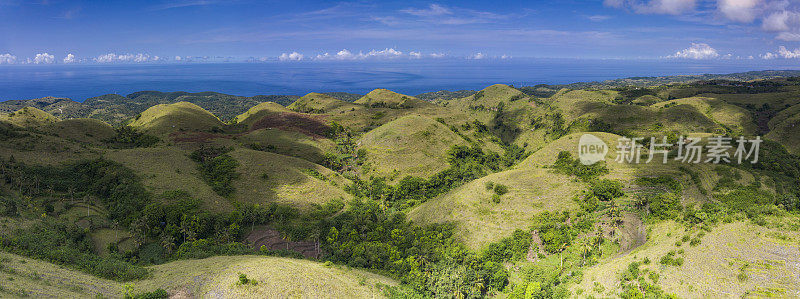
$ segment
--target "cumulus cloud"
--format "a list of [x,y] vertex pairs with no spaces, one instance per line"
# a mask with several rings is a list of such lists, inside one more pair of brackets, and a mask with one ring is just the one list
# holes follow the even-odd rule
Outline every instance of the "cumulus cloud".
[[719,0],[711,1],[707,4],[699,5],[699,0],[604,0],[605,6],[629,10],[638,13],[653,13],[678,15],[692,13],[716,13],[718,21],[749,24],[753,23],[760,24],[763,31],[775,33],[775,39],[786,41],[800,41],[800,1],[794,0]]
[[366,53],[360,52],[354,53],[346,49],[341,50],[335,54],[326,53],[322,54],[316,56],[315,59],[322,60],[351,60],[374,59],[388,59],[402,57],[404,56],[404,53],[393,48],[387,48],[383,50],[372,50]]
[[752,22],[756,17],[758,13],[758,5],[763,1],[759,0],[717,0],[717,9],[727,18],[733,21],[747,23]]
[[401,10],[401,12],[417,16],[424,17],[429,17],[447,15],[452,14],[451,10],[447,8],[437,4],[431,4],[428,8],[424,9],[416,9],[412,8]]
[[122,54],[118,55],[114,53],[109,53],[104,55],[99,56],[93,59],[95,62],[102,63],[109,63],[124,62],[122,63],[131,62],[138,63],[149,62],[153,62],[163,60],[158,56],[152,56],[148,54],[139,53],[137,54]]
[[413,58],[421,58],[422,56],[423,55],[419,52],[417,52],[411,51],[410,53],[409,51],[409,56]]
[[677,52],[673,55],[667,56],[667,58],[692,59],[711,59],[721,57],[717,50],[704,43],[693,43],[690,47],[683,50]]
[[665,14],[678,15],[689,11],[693,11],[697,5],[696,0],[651,0],[647,1],[643,0],[604,0],[604,5],[611,7],[629,9],[637,13],[648,14]]
[[303,60],[304,56],[304,55],[297,52],[293,52],[289,54],[283,53],[278,57],[280,61],[298,61]]
[[182,61],[182,57],[180,56],[175,56],[174,59],[176,61]]
[[787,49],[785,46],[779,46],[777,53],[768,52],[759,56],[763,59],[773,59],[778,58],[791,59],[795,59],[800,58],[800,48],[792,50]]
[[54,63],[55,59],[55,56],[47,53],[39,53],[38,55],[37,53],[32,62],[32,63],[37,64],[50,64]]
[[77,60],[73,54],[69,53],[63,60],[63,63],[68,64],[77,62]]
[[433,58],[441,58],[445,57],[445,54],[443,53],[433,53],[429,55]]
[[0,64],[12,64],[16,63],[17,57],[8,53],[4,54],[0,54]]
[[487,57],[486,55],[480,52],[477,53],[469,57],[472,59],[477,59],[475,60],[483,59]]

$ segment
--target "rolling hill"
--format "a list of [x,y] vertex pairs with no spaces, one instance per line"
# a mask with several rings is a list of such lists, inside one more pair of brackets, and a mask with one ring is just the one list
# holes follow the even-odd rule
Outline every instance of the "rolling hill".
[[399,118],[370,131],[363,135],[359,141],[359,148],[365,150],[370,169],[377,175],[400,179],[408,175],[422,177],[428,177],[448,167],[446,151],[453,145],[466,145],[466,141],[443,124],[427,117],[415,115],[407,115]]
[[59,119],[49,113],[33,107],[24,107],[17,111],[6,114],[0,114],[0,120],[20,127],[35,128],[39,128],[57,122]]
[[130,126],[137,128],[149,134],[160,136],[164,136],[174,132],[185,131],[198,132],[196,131],[207,132],[214,130],[220,130],[224,125],[217,117],[197,105],[187,102],[180,102],[173,104],[163,104],[154,106],[144,111],[131,122]]
[[[0,251],[0,258],[3,262],[3,270],[0,275],[4,282],[0,292],[5,297],[45,297],[78,298],[94,297],[121,298],[127,293],[134,295],[161,289],[166,290],[173,298],[222,297],[240,297],[367,298],[384,297],[381,288],[398,284],[394,280],[365,271],[325,265],[310,261],[287,258],[256,256],[225,256],[194,260],[182,260],[151,267],[152,277],[129,284],[99,278],[44,262]],[[257,281],[258,285],[237,285],[240,273]]]
[[422,100],[409,96],[401,94],[385,89],[375,89],[354,102],[354,103],[368,106],[369,107],[383,107],[397,109],[417,108],[426,106],[430,104]]

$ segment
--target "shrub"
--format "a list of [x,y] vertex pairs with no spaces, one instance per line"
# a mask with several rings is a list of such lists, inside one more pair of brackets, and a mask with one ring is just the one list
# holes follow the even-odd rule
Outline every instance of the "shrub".
[[573,175],[578,177],[585,181],[589,181],[601,175],[607,174],[609,171],[603,162],[587,165],[582,164],[579,159],[573,159],[572,154],[566,151],[563,151],[559,153],[556,161],[552,167],[558,172],[569,175]]
[[492,197],[492,201],[495,203],[500,203],[501,201],[501,196],[497,194],[493,194]]
[[258,285],[258,281],[254,279],[249,279],[245,274],[241,273],[239,273],[239,278],[237,284],[242,285]]
[[508,187],[504,185],[500,184],[495,184],[494,187],[494,191],[496,194],[501,196],[507,193],[508,191]]
[[623,196],[625,194],[621,191],[622,186],[619,182],[607,179],[598,179],[590,181],[590,191],[599,199],[603,201],[609,201],[615,198]]
[[485,183],[485,187],[487,191],[491,191],[494,187],[494,183],[492,181],[488,181]]
[[680,199],[677,195],[670,193],[663,193],[657,195],[649,200],[649,210],[653,217],[664,220],[669,219],[678,219],[681,215],[682,207],[680,203]]

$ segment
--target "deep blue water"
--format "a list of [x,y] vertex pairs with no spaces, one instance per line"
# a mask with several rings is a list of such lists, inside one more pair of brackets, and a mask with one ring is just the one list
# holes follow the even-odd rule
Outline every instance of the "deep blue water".
[[245,96],[276,94],[302,95],[312,91],[319,92],[339,91],[363,94],[375,88],[385,88],[412,95],[430,91],[472,89],[480,89],[495,83],[513,84],[517,86],[541,84],[556,84],[603,80],[639,76],[684,75],[713,73],[717,74],[770,69],[800,69],[800,64],[790,60],[727,60],[705,61],[640,60],[518,59],[481,61],[467,60],[437,60],[365,62],[296,62],[192,64],[110,65],[0,65],[0,100],[27,99],[49,96],[66,97],[79,101],[102,94],[115,93],[124,95],[143,90],[200,92],[212,91]]

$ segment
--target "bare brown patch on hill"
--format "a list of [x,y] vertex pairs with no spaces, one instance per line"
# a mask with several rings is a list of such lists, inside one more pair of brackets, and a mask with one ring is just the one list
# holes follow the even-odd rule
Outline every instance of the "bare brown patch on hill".
[[256,227],[246,238],[247,243],[252,245],[254,248],[259,249],[263,247],[270,250],[285,250],[298,252],[306,258],[318,258],[320,254],[319,247],[316,242],[308,241],[293,241],[284,239],[278,231],[265,227]]
[[275,128],[287,131],[293,131],[308,135],[314,138],[324,138],[325,134],[330,128],[323,116],[313,115],[309,115],[291,112],[282,112],[268,115],[259,120],[252,126],[251,130]]

